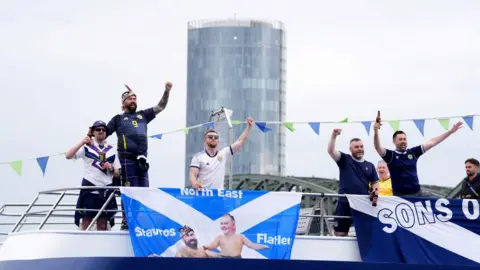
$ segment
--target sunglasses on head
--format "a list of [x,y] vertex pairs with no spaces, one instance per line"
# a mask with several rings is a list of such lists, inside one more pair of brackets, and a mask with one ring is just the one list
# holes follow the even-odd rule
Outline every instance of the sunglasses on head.
[[207,137],[210,139],[219,139],[219,136],[217,135],[208,135]]

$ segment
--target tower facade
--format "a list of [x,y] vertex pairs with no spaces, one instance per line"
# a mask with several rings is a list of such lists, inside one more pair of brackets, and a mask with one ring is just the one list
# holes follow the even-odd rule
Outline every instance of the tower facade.
[[[253,20],[210,20],[206,21],[192,21],[188,23],[188,60],[186,122],[188,126],[209,122],[211,113],[223,107],[233,110],[232,120],[244,121],[249,116],[258,121],[284,121],[286,116],[286,58],[285,31],[282,23]],[[254,127],[248,140],[244,145],[241,152],[233,156],[233,174],[261,174],[284,175],[285,169],[285,130],[278,125],[269,125],[270,131],[265,133]],[[193,155],[204,150],[203,141],[206,129],[197,128],[190,131],[186,139],[186,185],[189,185],[189,167]],[[229,146],[227,123],[219,123],[214,126],[220,136],[220,147]],[[245,128],[246,124],[234,125],[233,140],[237,139]]]

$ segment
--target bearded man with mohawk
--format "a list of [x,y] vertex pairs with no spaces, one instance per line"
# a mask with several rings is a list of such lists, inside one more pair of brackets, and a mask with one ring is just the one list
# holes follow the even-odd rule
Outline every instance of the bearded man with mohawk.
[[[148,143],[147,126],[157,115],[165,109],[169,99],[170,90],[172,89],[172,83],[166,82],[165,89],[162,97],[157,105],[147,109],[137,111],[137,95],[126,85],[127,90],[121,96],[122,107],[123,113],[114,116],[107,125],[107,137],[116,132],[117,138],[117,148],[119,160],[121,164],[121,168],[120,185],[124,186],[143,187],[149,187],[149,181],[148,174],[149,164],[147,160]],[[129,230],[123,215],[122,230]]]

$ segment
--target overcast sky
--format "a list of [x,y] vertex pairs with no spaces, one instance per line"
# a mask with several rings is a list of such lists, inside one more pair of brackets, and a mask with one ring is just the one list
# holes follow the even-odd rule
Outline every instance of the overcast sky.
[[[162,97],[164,81],[172,81],[174,85],[168,106],[149,126],[149,133],[154,134],[183,128],[185,124],[187,21],[201,19],[225,19],[233,17],[284,21],[287,33],[287,118],[291,121],[339,121],[346,117],[352,120],[374,120],[377,110],[381,110],[384,119],[404,119],[461,115],[480,112],[477,108],[480,100],[480,2],[476,1],[331,1],[226,1],[214,0],[192,1],[96,1],[47,1],[2,0],[0,4],[0,79],[3,102],[0,108],[3,119],[0,147],[0,161],[32,158],[64,152],[82,139],[88,126],[98,119],[107,121],[120,110],[120,96],[125,82],[137,92],[139,109],[152,106]],[[334,126],[346,129],[338,141],[338,148],[348,152],[348,140],[353,136],[365,139],[366,158],[375,163],[380,159],[373,149],[373,137],[368,137],[362,124],[342,125],[322,125],[319,137],[307,125],[297,126],[294,133],[287,132],[287,171],[289,175],[329,177],[338,177],[338,169],[326,152],[327,141]],[[44,178],[35,160],[25,161],[21,178],[7,165],[0,165],[0,203],[28,200],[39,190],[81,185],[82,165],[57,156],[51,158]],[[467,158],[480,156],[479,131],[464,128],[420,159],[419,170],[421,183],[455,186],[464,175],[463,161]],[[150,141],[151,186],[182,187],[184,182],[184,168],[185,134],[181,132]],[[412,122],[402,123],[400,127],[408,133],[410,147],[442,133],[442,127],[435,121],[427,121],[423,138]],[[381,132],[384,146],[391,147],[391,129],[385,125]],[[480,129],[480,124],[475,123],[474,129]],[[108,142],[116,143],[113,136]]]

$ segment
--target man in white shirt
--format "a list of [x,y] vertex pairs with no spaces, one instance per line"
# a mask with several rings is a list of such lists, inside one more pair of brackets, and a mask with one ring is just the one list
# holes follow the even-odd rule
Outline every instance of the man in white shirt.
[[[102,121],[96,121],[89,130],[89,134],[79,143],[70,149],[66,154],[66,159],[83,159],[84,163],[84,173],[82,182],[82,186],[113,186],[112,177],[119,177],[121,167],[116,150],[110,145],[106,144],[107,125]],[[85,189],[80,191],[76,208],[79,209],[100,209],[114,190],[100,189]],[[84,230],[89,226],[93,218],[97,215],[98,211],[75,211],[75,224],[79,227],[79,220],[82,219],[81,229]],[[97,221],[97,230],[107,230],[107,221],[110,221],[110,225],[114,227],[114,218],[115,212],[102,213]],[[118,208],[115,198],[112,198],[105,210],[117,210]]]
[[249,117],[247,120],[247,127],[238,139],[231,145],[219,150],[217,148],[219,141],[219,136],[215,130],[209,130],[205,133],[204,138],[205,150],[198,153],[193,157],[190,167],[190,182],[193,188],[199,189],[203,188],[212,189],[224,189],[224,180],[226,168],[226,163],[229,158],[240,151],[243,144],[247,139],[254,123],[253,119]]

